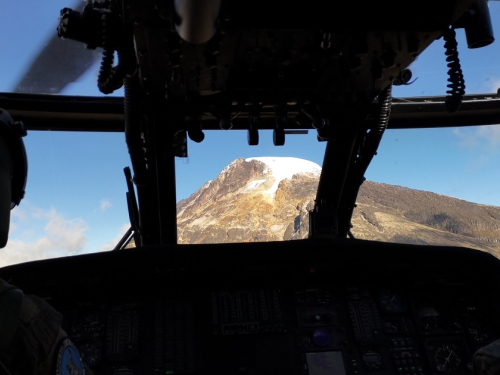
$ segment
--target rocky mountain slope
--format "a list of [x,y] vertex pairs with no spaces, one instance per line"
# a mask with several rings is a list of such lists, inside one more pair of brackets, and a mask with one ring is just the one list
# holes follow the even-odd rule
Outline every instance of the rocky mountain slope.
[[321,169],[315,163],[293,158],[264,158],[244,159],[240,158],[234,161],[221,172],[215,180],[208,182],[190,197],[178,203],[178,237],[180,243],[212,243],[287,240],[307,237],[308,225],[308,212],[313,206],[312,198],[318,182]]
[[[216,243],[285,240],[308,238],[308,212],[312,209],[321,168],[314,163],[294,158],[258,158],[244,159],[240,158],[232,162],[213,181],[209,181],[191,196],[178,204],[178,235],[180,243]],[[400,187],[366,181],[361,188],[352,222],[354,226],[352,232],[358,238],[405,243],[463,246],[484,250],[500,256],[500,208],[476,204],[437,194]]]

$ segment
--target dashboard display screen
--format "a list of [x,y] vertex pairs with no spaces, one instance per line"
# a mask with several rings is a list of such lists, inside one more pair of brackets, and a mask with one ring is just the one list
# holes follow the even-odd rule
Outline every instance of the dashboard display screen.
[[328,352],[320,352],[306,353],[307,364],[309,369],[309,375],[346,375],[343,359],[340,351],[330,351]]

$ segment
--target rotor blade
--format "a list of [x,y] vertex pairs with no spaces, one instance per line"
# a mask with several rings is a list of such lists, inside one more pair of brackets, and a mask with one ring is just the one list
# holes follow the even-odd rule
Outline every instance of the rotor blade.
[[[57,35],[56,27],[54,27],[54,35],[30,66],[19,83],[15,87],[14,92],[21,93],[38,93],[57,94],[62,90],[70,83],[75,81],[91,67],[100,55],[100,49],[94,50],[87,50],[82,43],[77,42],[70,40],[62,40]],[[85,3],[80,0],[73,10],[82,11]]]

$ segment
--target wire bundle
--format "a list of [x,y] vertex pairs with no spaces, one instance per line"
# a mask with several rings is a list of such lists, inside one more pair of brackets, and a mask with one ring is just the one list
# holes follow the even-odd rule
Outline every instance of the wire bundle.
[[444,32],[443,37],[445,42],[444,46],[446,50],[445,54],[448,68],[448,86],[449,90],[446,91],[448,95],[445,104],[448,112],[456,112],[459,108],[462,102],[463,96],[465,93],[465,83],[458,55],[456,36],[455,30],[452,27]]
[[122,50],[120,47],[117,51],[118,55],[118,63],[116,67],[113,67],[115,46],[112,28],[108,14],[102,14],[102,21],[103,54],[98,77],[98,87],[101,92],[105,94],[109,94],[122,87],[124,78],[126,73],[126,69],[123,61],[125,60],[122,55]]

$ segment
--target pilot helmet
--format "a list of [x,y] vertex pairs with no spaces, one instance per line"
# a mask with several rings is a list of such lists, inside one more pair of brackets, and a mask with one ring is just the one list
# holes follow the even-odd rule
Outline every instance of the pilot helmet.
[[6,245],[8,236],[10,219],[10,210],[20,203],[24,196],[27,177],[27,158],[24,143],[22,138],[27,134],[24,125],[20,122],[15,122],[7,111],[0,108],[0,249]]

